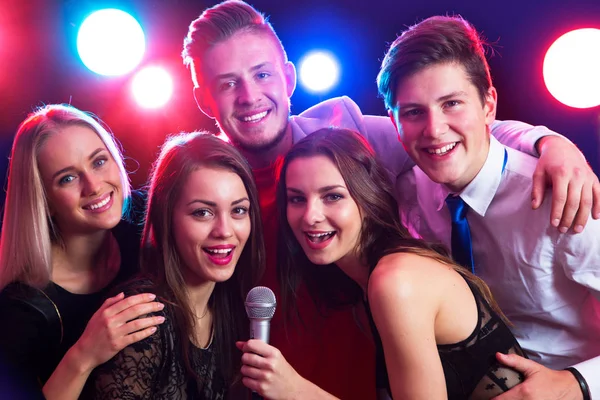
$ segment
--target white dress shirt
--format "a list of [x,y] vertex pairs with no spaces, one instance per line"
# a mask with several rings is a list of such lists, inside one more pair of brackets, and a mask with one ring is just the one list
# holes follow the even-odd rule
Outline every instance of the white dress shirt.
[[[459,195],[470,206],[467,216],[471,232],[476,274],[488,284],[500,307],[514,325],[512,331],[531,359],[553,369],[575,366],[586,379],[594,398],[600,399],[600,221],[590,219],[582,234],[562,233],[550,225],[551,198],[547,196],[539,210],[531,210],[532,177],[537,159],[507,147],[507,164],[502,174],[505,147],[491,136],[489,153],[484,165],[472,182]],[[399,177],[395,183],[402,220],[412,233],[429,241],[441,242],[450,248],[451,238],[451,222],[445,199],[450,192],[447,188],[430,180],[422,170],[415,166],[412,171]]]

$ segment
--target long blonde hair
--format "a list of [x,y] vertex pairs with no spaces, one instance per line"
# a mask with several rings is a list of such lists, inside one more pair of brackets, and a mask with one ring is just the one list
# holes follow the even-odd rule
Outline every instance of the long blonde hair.
[[38,165],[39,152],[49,136],[68,126],[81,126],[93,130],[101,139],[119,168],[125,208],[129,201],[131,191],[121,152],[114,138],[98,119],[69,105],[46,105],[33,112],[20,124],[13,142],[11,154],[0,244],[0,290],[13,281],[19,281],[41,289],[48,284],[51,274],[51,244],[60,234],[51,219],[45,191]]

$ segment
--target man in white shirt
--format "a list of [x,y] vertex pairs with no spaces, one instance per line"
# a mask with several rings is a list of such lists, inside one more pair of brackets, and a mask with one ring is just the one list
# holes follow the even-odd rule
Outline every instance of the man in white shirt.
[[592,219],[580,234],[560,232],[547,226],[552,204],[545,201],[538,210],[532,210],[529,193],[532,187],[535,158],[504,146],[490,135],[490,126],[495,119],[497,96],[478,34],[468,22],[456,17],[432,17],[406,30],[391,46],[383,61],[378,80],[378,86],[406,151],[416,164],[412,172],[399,177],[396,183],[397,195],[403,221],[411,231],[427,240],[444,242],[450,248],[452,229],[451,215],[445,201],[448,196],[458,196],[469,207],[466,215],[472,240],[472,265],[476,274],[486,281],[504,313],[514,325],[513,332],[532,360],[512,355],[498,355],[500,361],[524,372],[525,382],[497,398],[576,399],[600,398],[600,240],[600,222]]

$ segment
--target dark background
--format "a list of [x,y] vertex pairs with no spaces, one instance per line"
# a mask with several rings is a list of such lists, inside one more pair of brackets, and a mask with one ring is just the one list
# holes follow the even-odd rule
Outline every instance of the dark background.
[[[167,133],[199,129],[217,130],[214,123],[202,115],[194,103],[189,73],[182,64],[180,54],[189,23],[215,1],[187,0],[137,0],[105,1],[65,0],[0,0],[0,172],[3,176],[13,135],[18,125],[30,111],[41,104],[65,102],[98,115],[110,126],[125,150],[134,185],[138,187],[145,182],[148,169]],[[490,60],[493,78],[499,93],[499,119],[515,119],[546,126],[566,135],[581,148],[597,173],[599,172],[598,145],[600,108],[580,110],[567,107],[552,98],[545,88],[541,72],[543,57],[549,45],[562,34],[572,29],[587,27],[600,28],[600,0],[445,1],[431,0],[411,1],[391,0],[308,0],[293,2],[285,0],[257,0],[249,2],[269,16],[292,61],[296,63],[306,51],[317,48],[328,49],[336,54],[342,65],[341,83],[325,96],[309,95],[299,85],[292,99],[292,112],[297,113],[327,97],[348,95],[358,103],[365,114],[384,114],[383,102],[377,97],[375,81],[381,59],[389,43],[407,26],[435,14],[460,14],[475,25],[494,46],[494,54]],[[124,77],[100,77],[87,70],[77,57],[75,45],[77,29],[87,14],[102,7],[117,7],[129,12],[137,18],[146,33],[146,53],[140,66],[161,64],[175,76],[175,90],[172,100],[164,108],[149,111],[137,107],[130,94],[129,82],[135,71]]]

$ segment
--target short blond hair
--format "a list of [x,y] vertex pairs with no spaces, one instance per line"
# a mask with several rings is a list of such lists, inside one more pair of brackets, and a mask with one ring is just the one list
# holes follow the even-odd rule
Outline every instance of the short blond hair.
[[198,18],[191,22],[187,35],[184,41],[184,47],[182,53],[183,63],[191,69],[192,79],[195,87],[199,87],[199,69],[204,52],[216,44],[226,40],[239,33],[250,33],[263,34],[272,39],[280,51],[283,63],[287,62],[287,55],[281,42],[267,18],[260,12],[250,5],[241,0],[227,0],[205,10]]

